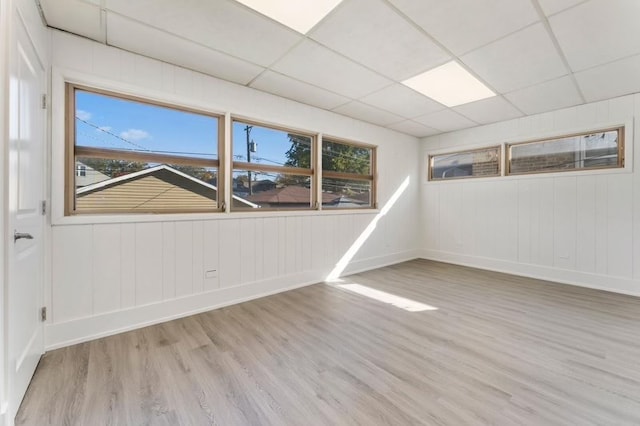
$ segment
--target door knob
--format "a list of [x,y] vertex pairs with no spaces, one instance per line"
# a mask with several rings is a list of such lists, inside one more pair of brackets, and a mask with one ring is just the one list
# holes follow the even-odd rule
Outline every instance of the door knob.
[[16,231],[14,231],[14,242],[15,242],[20,239],[29,239],[29,240],[33,239],[33,236],[31,234],[27,233],[20,233]]

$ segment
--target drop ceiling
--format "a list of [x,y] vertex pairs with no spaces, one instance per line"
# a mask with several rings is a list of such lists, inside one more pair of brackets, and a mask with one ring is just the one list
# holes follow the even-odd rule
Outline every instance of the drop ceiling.
[[[327,110],[421,137],[563,108],[640,91],[640,0],[343,0],[304,35],[233,0],[38,0],[48,25],[104,43]],[[494,92],[496,96],[450,108],[401,84],[405,80],[454,60]]]

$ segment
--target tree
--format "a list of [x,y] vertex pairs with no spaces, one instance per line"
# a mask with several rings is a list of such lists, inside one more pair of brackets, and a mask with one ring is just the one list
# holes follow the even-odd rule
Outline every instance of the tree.
[[122,160],[91,158],[79,158],[78,161],[87,166],[111,178],[113,178],[139,171],[147,168],[147,163]]
[[[287,159],[284,164],[285,166],[290,167],[304,168],[307,169],[311,168],[311,159],[312,155],[311,148],[311,139],[308,137],[292,134],[288,134],[288,137],[291,143],[291,146],[285,154]],[[309,178],[305,176],[300,176],[284,174],[279,174],[276,181],[280,186],[294,185],[309,187]]]

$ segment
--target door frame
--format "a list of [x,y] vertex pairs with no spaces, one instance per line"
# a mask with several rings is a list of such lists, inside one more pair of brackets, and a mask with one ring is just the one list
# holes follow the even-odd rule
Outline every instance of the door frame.
[[[9,407],[10,398],[9,391],[9,353],[8,292],[10,268],[9,261],[10,251],[14,241],[10,239],[12,232],[9,225],[10,217],[8,213],[10,184],[9,168],[7,163],[9,156],[9,129],[11,117],[9,96],[10,92],[11,60],[12,50],[18,42],[16,25],[24,26],[26,38],[23,42],[31,44],[37,60],[43,68],[42,93],[47,95],[47,106],[42,112],[42,179],[39,183],[42,194],[42,200],[46,200],[46,215],[40,216],[42,235],[40,260],[41,264],[40,294],[42,306],[50,306],[50,296],[48,290],[50,282],[50,236],[51,230],[49,224],[50,186],[50,111],[49,105],[50,81],[50,65],[47,46],[42,44],[43,39],[34,34],[32,25],[36,25],[39,15],[35,3],[15,0],[1,0],[0,5],[0,97],[2,104],[0,118],[0,196],[0,338],[3,346],[0,352],[0,426],[13,426],[14,417],[20,407]],[[41,349],[44,354],[46,325],[49,319],[41,324],[42,330],[43,345]],[[47,27],[43,20],[42,25]]]
[[11,17],[13,13],[13,0],[0,1],[0,98],[3,104],[0,110],[4,112],[0,115],[0,176],[2,183],[0,187],[0,290],[0,340],[2,344],[2,350],[0,350],[0,425],[4,426],[9,424],[8,413],[8,392],[7,347],[8,339],[5,321],[7,315],[6,310],[7,305],[5,301],[7,279],[6,274],[7,258],[5,250],[7,230],[6,213],[6,198],[9,189],[6,168],[6,162],[8,145],[9,101],[8,97],[9,75],[9,61],[12,26]]

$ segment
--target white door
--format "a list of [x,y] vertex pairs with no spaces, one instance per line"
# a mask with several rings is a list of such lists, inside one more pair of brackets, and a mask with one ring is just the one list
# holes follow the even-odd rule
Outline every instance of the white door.
[[41,202],[43,198],[45,111],[42,107],[42,96],[44,92],[45,70],[33,46],[20,16],[16,14],[13,23],[13,39],[10,56],[8,178],[8,226],[7,230],[8,276],[6,299],[8,404],[9,420],[11,424],[43,351],[43,325],[40,315],[43,302],[43,234],[44,221],[41,212]]

